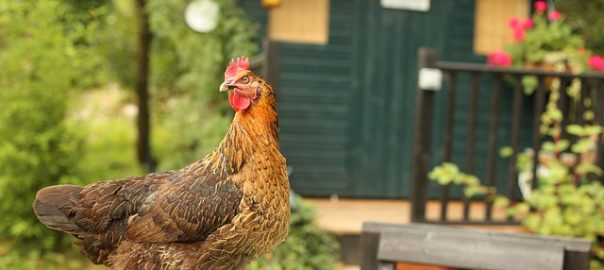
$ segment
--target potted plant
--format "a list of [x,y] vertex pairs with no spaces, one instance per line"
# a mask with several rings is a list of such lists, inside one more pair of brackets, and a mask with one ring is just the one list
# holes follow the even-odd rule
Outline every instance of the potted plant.
[[[488,64],[494,66],[521,68],[532,70],[542,70],[578,73],[588,71],[588,59],[591,54],[584,46],[584,42],[580,35],[573,32],[571,27],[566,23],[564,15],[554,8],[550,7],[543,1],[537,1],[534,5],[535,12],[532,17],[523,19],[517,18],[510,19],[508,24],[512,31],[514,42],[505,46],[504,50],[495,51],[489,54],[487,60]],[[537,78],[533,76],[525,76],[522,81],[525,90],[529,95],[537,86]],[[550,88],[556,87],[558,82],[551,78],[546,78],[546,85]],[[573,87],[576,91],[580,86],[579,82],[574,82]]]

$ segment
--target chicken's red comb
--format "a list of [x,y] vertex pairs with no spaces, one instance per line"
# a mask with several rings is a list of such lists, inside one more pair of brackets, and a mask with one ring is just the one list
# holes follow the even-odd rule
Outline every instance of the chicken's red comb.
[[236,75],[238,71],[242,70],[246,70],[249,69],[249,61],[247,57],[240,57],[235,60],[236,59],[231,59],[231,60],[228,67],[226,68],[225,73],[225,78],[227,78],[232,77]]

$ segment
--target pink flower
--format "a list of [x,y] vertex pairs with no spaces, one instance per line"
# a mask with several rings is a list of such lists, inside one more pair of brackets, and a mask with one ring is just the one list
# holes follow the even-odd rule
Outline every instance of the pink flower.
[[526,30],[530,29],[534,27],[534,22],[529,18],[528,18],[522,23],[522,27],[525,31]]
[[512,60],[510,55],[505,52],[501,51],[494,51],[487,56],[487,64],[493,66],[509,67],[512,63]]
[[596,70],[602,72],[604,72],[604,57],[603,57],[599,55],[593,55],[588,59],[588,63],[590,67],[592,70]]
[[517,28],[519,29],[515,29],[513,34],[514,39],[516,42],[520,42],[524,41],[525,37],[525,33],[523,29],[521,28]]
[[551,11],[548,15],[548,19],[551,21],[556,21],[560,19],[561,18],[561,14],[558,10],[555,10]]
[[546,3],[543,1],[536,1],[534,5],[534,9],[538,12],[544,12],[547,8],[547,3]]
[[513,17],[515,18],[510,19],[508,23],[509,27],[513,29],[517,29],[520,25],[520,21],[517,17]]

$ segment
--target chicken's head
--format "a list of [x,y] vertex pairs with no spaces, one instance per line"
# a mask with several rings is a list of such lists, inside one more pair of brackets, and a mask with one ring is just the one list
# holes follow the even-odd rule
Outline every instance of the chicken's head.
[[228,97],[231,107],[237,112],[246,110],[255,103],[262,97],[265,83],[261,78],[249,70],[249,59],[242,57],[235,60],[231,60],[229,65],[225,71],[225,81],[220,86],[220,92],[228,92]]

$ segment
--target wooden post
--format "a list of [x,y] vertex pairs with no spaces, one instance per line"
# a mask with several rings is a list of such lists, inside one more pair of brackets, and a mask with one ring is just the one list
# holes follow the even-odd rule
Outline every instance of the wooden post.
[[[595,90],[596,92],[595,113],[596,111],[596,123],[601,126],[604,126],[604,80],[600,80]],[[604,168],[604,134],[599,134],[597,141],[597,154],[596,163],[600,168]],[[600,176],[600,182],[604,185],[604,174]]]
[[155,170],[155,162],[152,155],[150,140],[150,120],[149,97],[148,85],[149,73],[149,65],[150,45],[152,38],[152,34],[150,30],[148,14],[145,10],[145,0],[135,0],[136,11],[139,19],[138,39],[137,74],[135,86],[138,102],[138,107],[137,128],[138,132],[137,147],[137,158],[140,164],[146,167],[147,171],[151,172]]
[[[465,172],[468,174],[474,174],[474,161],[476,145],[476,128],[478,104],[479,80],[480,72],[470,72],[471,80],[471,87],[470,102],[468,110],[468,121],[467,138],[465,150],[466,159],[465,160]],[[471,200],[473,199],[465,196],[463,198],[463,220],[467,222],[469,221],[469,216],[471,205]]]
[[263,45],[264,47],[265,64],[262,72],[265,79],[273,86],[273,91],[277,92],[279,89],[279,84],[280,62],[280,45],[277,41],[273,41],[267,38],[266,38]]
[[[443,162],[451,162],[452,158],[453,134],[454,121],[455,109],[455,104],[457,77],[456,72],[450,71],[448,74],[448,80],[446,116],[446,120],[444,139],[444,145]],[[449,196],[449,190],[450,184],[441,186],[440,203],[441,210],[440,215],[440,221],[443,222],[447,221]]]
[[[496,161],[498,153],[497,148],[497,143],[499,126],[500,110],[499,112],[500,97],[500,93],[502,81],[502,78],[497,75],[493,77],[494,79],[491,100],[491,107],[492,111],[490,120],[491,124],[490,128],[488,145],[489,144],[487,167],[487,176],[488,174],[487,185],[490,187],[495,187],[496,167]],[[492,219],[492,210],[493,205],[491,199],[485,196],[484,200],[486,205],[485,210],[485,215],[487,222]]]
[[361,270],[376,270],[378,265],[377,254],[380,236],[380,232],[376,232],[366,231],[365,227],[360,237],[360,248]]
[[[431,142],[431,133],[434,98],[434,92],[420,89],[418,85],[417,92],[414,131],[414,148],[412,181],[411,206],[411,222],[420,222],[425,220],[425,212],[426,211],[428,178],[427,180],[428,166],[430,160]],[[418,52],[418,73],[421,68],[436,66],[436,51],[426,48],[420,48]]]
[[534,121],[533,134],[533,141],[532,146],[533,152],[532,183],[532,188],[535,189],[538,187],[538,177],[539,155],[540,150],[541,146],[541,134],[540,130],[541,120],[541,116],[544,111],[545,101],[545,78],[542,76],[538,76],[538,86],[535,93]]
[[[507,196],[512,200],[516,201],[516,196],[517,180],[518,170],[516,164],[516,157],[519,150],[519,144],[522,109],[523,105],[523,100],[524,94],[522,89],[521,76],[515,76],[516,83],[514,87],[514,93],[512,109],[512,117],[511,146],[513,153],[510,158],[509,169],[508,167],[507,192]],[[508,221],[512,222],[513,220],[512,216],[508,216]]]

